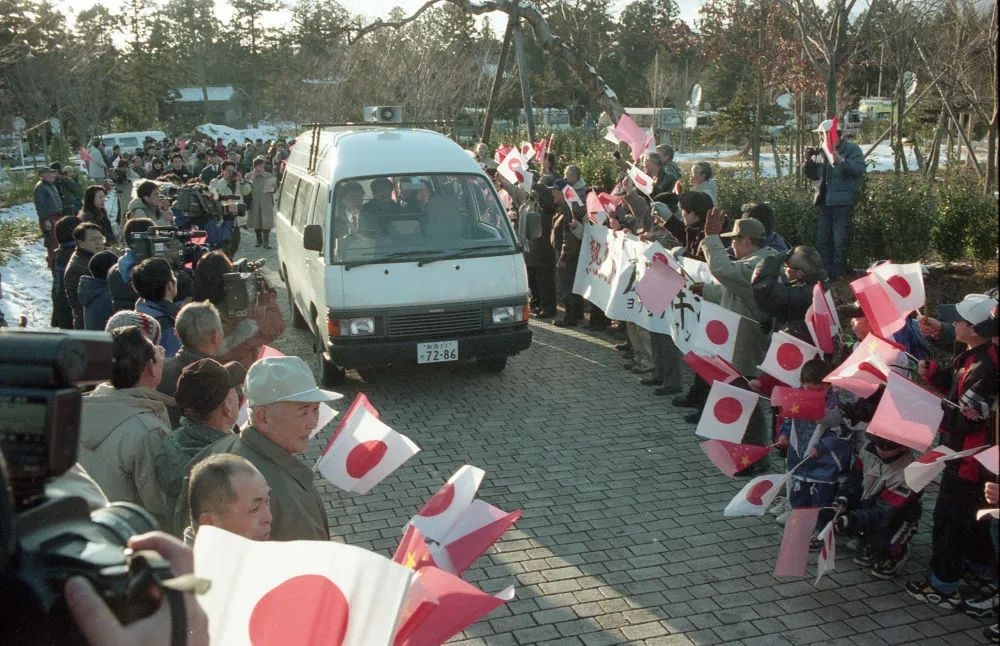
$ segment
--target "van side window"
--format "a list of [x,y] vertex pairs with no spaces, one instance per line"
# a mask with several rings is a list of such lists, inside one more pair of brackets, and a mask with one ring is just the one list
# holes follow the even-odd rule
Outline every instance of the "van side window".
[[292,225],[299,233],[303,232],[306,225],[310,222],[313,198],[316,191],[316,184],[307,180],[303,180],[300,186],[293,211]]
[[296,194],[300,182],[299,177],[286,173],[283,180],[276,209],[287,216],[291,220]]

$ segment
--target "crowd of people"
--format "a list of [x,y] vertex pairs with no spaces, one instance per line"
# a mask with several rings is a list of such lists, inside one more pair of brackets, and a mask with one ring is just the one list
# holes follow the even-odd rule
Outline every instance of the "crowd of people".
[[[223,276],[233,271],[234,248],[222,244],[197,256],[189,268],[145,253],[142,236],[157,226],[190,220],[190,210],[169,202],[162,186],[206,184],[214,201],[239,200],[259,245],[267,248],[276,178],[288,150],[282,143],[249,142],[243,147],[193,139],[184,148],[155,141],[131,155],[116,149],[106,156],[99,141],[90,150],[91,185],[67,206],[62,168],[44,168],[34,199],[52,270],[53,327],[109,331],[114,353],[112,379],[84,396],[76,483],[96,505],[107,499],[132,502],[145,508],[166,531],[191,543],[202,525],[218,526],[254,540],[329,540],[328,518],[311,469],[298,459],[319,423],[319,406],[341,395],[318,387],[308,365],[298,357],[261,357],[261,348],[281,336],[285,326],[272,289],[262,288],[255,307],[243,314],[227,311]],[[689,286],[695,294],[756,323],[741,332],[732,363],[742,376],[736,384],[768,396],[781,382],[759,371],[771,335],[781,331],[811,343],[806,318],[817,284],[823,291],[851,280],[844,254],[852,205],[864,168],[856,145],[843,137],[833,153],[812,155],[805,170],[816,182],[820,237],[816,247],[785,240],[775,228],[773,211],[764,201],[745,204],[739,218],[729,218],[717,207],[719,187],[710,164],[697,161],[686,178],[666,145],[643,155],[638,165],[656,186],[647,196],[626,175],[610,190],[606,226],[706,263],[713,280]],[[862,399],[830,386],[824,378],[872,330],[861,307],[842,301],[838,312],[852,327],[831,354],[805,363],[800,374],[803,389],[822,391],[827,407],[816,434],[797,428],[795,414],[756,408],[742,442],[777,449],[795,472],[779,516],[799,507],[823,507],[841,534],[858,539],[855,560],[873,576],[889,580],[900,573],[922,514],[920,493],[908,489],[902,472],[916,457],[908,447],[864,433],[883,391]],[[530,191],[505,179],[482,149],[474,153],[494,180],[525,253],[533,315],[565,328],[582,324],[589,308],[589,329],[616,331],[626,371],[688,413],[687,420],[697,423],[712,385],[697,377],[683,390],[685,365],[672,338],[633,324],[621,325],[572,292],[585,226],[594,221],[585,204],[590,187],[574,163],[557,173],[554,155],[546,156]],[[932,386],[958,407],[947,409],[940,429],[941,443],[957,451],[997,443],[997,303],[995,295],[970,295],[935,318],[913,315],[892,338],[915,362],[895,368]],[[967,459],[947,462],[932,520],[932,558],[927,579],[906,584],[906,592],[933,605],[983,618],[993,615],[997,597],[995,523],[976,520],[977,509],[997,505],[996,477]],[[114,222],[104,206],[109,193],[127,184],[135,190]],[[738,475],[754,475],[769,468],[765,459]],[[566,199],[574,191],[584,204]]]

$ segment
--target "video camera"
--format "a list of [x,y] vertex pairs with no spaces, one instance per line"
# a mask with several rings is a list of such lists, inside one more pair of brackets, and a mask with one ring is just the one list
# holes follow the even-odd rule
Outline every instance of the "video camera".
[[45,482],[63,474],[77,462],[82,397],[78,386],[97,383],[111,377],[112,343],[103,332],[6,331],[0,331],[0,432],[0,606],[9,609],[6,618],[0,624],[0,644],[86,644],[69,614],[63,592],[65,582],[72,576],[86,577],[123,624],[155,613],[162,597],[155,589],[160,581],[172,577],[169,563],[154,552],[132,553],[124,547],[131,536],[157,529],[155,520],[143,509],[129,503],[116,503],[88,514],[87,502],[78,497],[46,498]]
[[243,258],[233,264],[233,271],[223,275],[223,284],[225,295],[224,308],[229,316],[246,316],[256,304],[262,283],[267,287],[267,282],[261,274],[261,270],[265,263],[266,259],[260,259],[253,261]]
[[192,238],[207,236],[207,232],[200,230],[179,231],[175,226],[154,226],[143,232],[133,233],[129,245],[132,249],[138,262],[153,257],[166,259],[175,270],[182,268],[190,262],[193,268],[204,253],[208,251],[208,247],[192,242]]

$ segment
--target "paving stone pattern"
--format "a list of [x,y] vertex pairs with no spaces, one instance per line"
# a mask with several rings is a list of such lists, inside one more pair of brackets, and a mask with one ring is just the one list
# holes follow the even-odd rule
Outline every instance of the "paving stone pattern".
[[[413,439],[423,451],[365,496],[347,494],[318,479],[335,539],[391,555],[407,520],[458,467],[469,463],[487,471],[478,496],[504,510],[524,509],[523,519],[466,573],[466,578],[489,593],[515,583],[517,597],[449,642],[463,646],[643,644],[649,646],[692,644],[981,644],[984,622],[918,603],[903,592],[902,583],[923,574],[929,559],[929,527],[936,484],[924,498],[924,523],[904,572],[893,582],[875,580],[859,568],[843,546],[838,551],[837,570],[814,587],[815,555],[804,579],[775,578],[772,573],[782,535],[772,516],[726,519],[720,511],[746,481],[724,477],[703,455],[686,414],[624,372],[610,335],[532,323],[535,342],[500,374],[481,373],[471,362],[367,370],[364,378],[349,370],[342,412],[356,392],[366,392],[386,423]],[[312,360],[313,348],[310,335],[290,327],[276,345],[284,352]],[[312,465],[330,437],[329,429],[313,440],[305,460]],[[245,248],[249,257],[267,257],[271,268],[278,266],[275,251],[259,253]],[[286,294],[280,295],[289,323]]]

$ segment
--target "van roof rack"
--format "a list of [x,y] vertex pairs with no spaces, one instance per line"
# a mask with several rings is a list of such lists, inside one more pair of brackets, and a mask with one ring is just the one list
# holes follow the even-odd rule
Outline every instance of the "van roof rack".
[[319,134],[323,128],[351,126],[356,127],[380,127],[387,128],[412,127],[416,126],[423,127],[430,127],[441,131],[452,126],[453,120],[429,120],[425,121],[386,122],[368,122],[312,123],[300,124],[299,128],[311,128],[311,139],[309,149],[307,171],[314,174],[318,156]]

